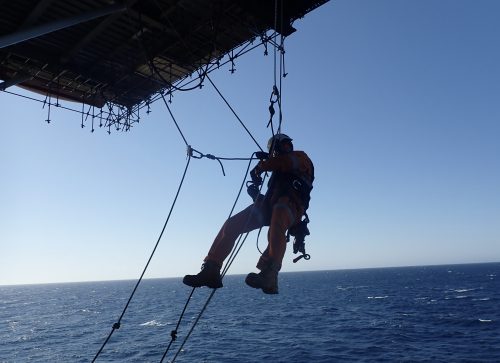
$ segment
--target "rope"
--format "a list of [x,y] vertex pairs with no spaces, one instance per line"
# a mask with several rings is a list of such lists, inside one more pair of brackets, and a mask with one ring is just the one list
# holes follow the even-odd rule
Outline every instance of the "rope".
[[[175,362],[176,359],[179,354],[190,336],[194,330],[195,327],[203,314],[216,291],[216,289],[213,289],[213,290],[209,296],[203,307],[197,317],[187,335],[176,353],[171,362],[171,363]],[[163,357],[160,362],[161,363],[163,362]]]
[[185,145],[189,147],[189,145],[177,122],[169,106],[162,93],[161,96],[161,97],[163,101],[166,106],[169,113],[172,118],[173,121],[185,144]]
[[[262,45],[267,49],[268,42],[276,46],[275,39],[277,35],[276,33],[269,36],[263,35],[260,36],[260,42],[254,44],[254,40],[249,41],[236,48],[236,53],[224,61],[218,58],[213,62],[207,60],[205,71],[199,73],[197,77],[191,78],[187,76],[174,82],[167,93],[171,95],[172,90],[186,90],[203,86],[199,81],[201,77],[217,69],[254,50]],[[117,132],[123,120],[128,124],[123,126],[122,131],[128,131],[135,123],[139,123],[139,110],[145,107],[149,110],[150,105],[161,98],[163,90],[150,97],[146,101],[142,101],[135,105],[131,106],[137,115],[137,119],[127,119],[128,112],[123,112],[123,107],[118,104],[114,103],[119,96],[108,98],[102,89],[92,91],[83,98],[90,99],[98,95],[104,100],[108,108],[115,107],[121,110],[116,114],[113,112],[103,111],[101,106],[100,113],[104,112],[104,117],[107,121],[108,133],[111,133],[110,129],[112,125],[118,124]],[[54,106],[65,110],[80,114],[85,113],[77,109],[65,106],[59,102],[59,96],[57,96],[56,102],[48,102],[47,98],[43,99],[39,99],[4,89],[0,89],[0,91],[12,95],[51,106]],[[160,81],[152,75],[148,77],[145,77],[143,82],[155,82],[165,86],[165,82]],[[167,70],[159,68],[160,73]],[[196,86],[191,85],[196,82]],[[58,77],[58,84],[60,82]],[[167,82],[167,85],[171,83]]]
[[232,160],[230,161],[239,160],[255,160],[251,157],[252,158],[238,158],[232,157],[234,158],[222,157],[218,157],[211,154],[204,154],[197,150],[193,148],[191,148],[192,152],[198,154],[196,155],[194,154],[190,155],[194,158],[198,159],[207,158],[213,160],[217,160],[221,166],[222,172],[225,177],[225,172],[224,167],[221,161],[222,160]]
[[[169,106],[163,94],[164,93],[160,93],[162,99],[181,137],[187,147],[188,159],[182,178],[172,205],[160,235],[148,260],[117,322],[113,324],[111,331],[92,361],[94,363],[101,353],[115,331],[120,328],[121,321],[127,310],[150,263],[165,230],[176,202],[185,178],[191,158],[201,159],[202,158],[207,158],[218,161],[221,166],[223,174],[226,175],[221,160],[249,160],[245,174],[245,178],[248,173],[252,160],[254,160],[253,155],[249,158],[236,158],[218,157],[211,154],[204,154],[190,146]],[[177,326],[171,333],[171,341],[162,358],[162,362],[173,343],[177,337],[177,332],[190,300],[194,292],[193,288],[179,319]],[[199,315],[197,320],[186,337],[181,347],[185,344],[199,319],[208,305],[210,298],[206,303]],[[262,150],[254,138],[226,100],[226,103],[249,134],[259,147]],[[245,181],[244,179],[235,202],[231,210],[230,215],[232,214],[239,198]],[[225,273],[236,256],[235,254],[230,260],[230,264],[226,266]],[[211,80],[210,81],[216,90],[217,89]],[[225,100],[221,93],[217,90],[223,99]],[[90,107],[87,114],[87,118],[90,111]],[[85,116],[82,111],[82,118]],[[241,248],[242,243],[237,250]],[[109,113],[112,113],[111,108]],[[237,247],[240,242],[238,241]],[[213,296],[214,291],[211,296]]]
[[[226,276],[225,275],[232,264],[242,246],[246,239],[249,233],[248,232],[242,240],[242,235],[240,235],[228,258],[227,262],[222,272],[222,276]],[[242,190],[245,183],[246,176],[250,170],[251,161],[247,166],[247,167],[243,181],[240,187],[235,201],[229,214],[228,219],[230,218],[233,213],[237,203],[241,195]],[[264,183],[263,179],[263,181],[260,188],[261,190]],[[253,212],[253,208],[250,214],[249,219]],[[246,223],[248,225],[248,218]],[[246,230],[246,224],[245,227]]]
[[175,197],[170,209],[166,220],[159,236],[151,254],[125,306],[117,322],[113,324],[112,329],[108,336],[99,350],[92,361],[93,363],[100,354],[110,339],[115,330],[120,329],[121,321],[139,285],[142,280],[145,273],[154,255],[165,230],[170,218],[184,182],[191,159],[192,155],[192,150],[188,143],[168,105],[162,94],[163,100],[170,114],[175,125],[186,145],[188,149],[187,154],[188,156],[186,165],[179,185],[176,192]]
[[[278,14],[278,0],[275,0],[274,5],[275,5],[274,14],[274,28],[276,32],[278,32],[277,25],[278,18],[277,20]],[[275,46],[275,51],[273,52],[274,66],[274,85],[276,85],[276,48]]]
[[237,114],[226,99],[219,90],[216,86],[211,79],[207,73],[206,77],[220,96],[235,116],[245,130],[257,146],[261,152],[262,151],[264,150],[262,148],[251,133]]
[[190,302],[195,290],[195,288],[193,288],[185,304],[175,329],[171,331],[171,340],[162,357],[160,361],[161,363],[165,359],[166,355],[174,341],[177,339],[177,333],[181,322],[186,310],[189,303]]
[[173,209],[175,205],[185,178],[191,159],[190,155],[188,155],[188,159],[178,188],[166,220],[164,224],[160,234],[154,247],[144,268],[129,298],[117,322],[113,324],[112,329],[108,336],[95,356],[92,362],[95,362],[98,357],[110,339],[115,330],[120,329],[121,321],[126,312],[131,301],[139,285],[142,280],[145,273],[155,253],[161,239],[168,223],[170,219]]
[[[276,101],[277,105],[278,103],[279,117],[277,132],[278,134],[281,133],[282,117],[282,105],[281,101],[282,87],[282,78],[286,77],[286,73],[284,71],[284,58],[285,52],[284,48],[283,23],[283,19],[284,3],[282,0],[280,3],[280,28],[278,31],[278,0],[275,0],[274,29],[280,33],[280,44],[274,43],[274,56],[273,61],[274,59],[273,76],[274,74],[273,92],[271,95],[271,104],[270,108],[271,116],[268,125],[271,124],[271,130],[274,137],[274,130],[272,122],[272,117],[274,114],[274,108],[271,108]],[[279,61],[279,89],[277,83],[277,68],[278,70],[277,61],[277,56],[278,52],[280,56]],[[272,98],[274,94],[276,98],[273,102]]]
[[[228,158],[215,156],[211,154],[204,154],[190,146],[171,111],[162,90],[159,95],[162,99],[179,133],[188,149],[188,155],[186,164],[172,204],[165,222],[152,251],[117,321],[113,324],[110,332],[91,362],[95,362],[102,352],[116,330],[120,328],[122,320],[142,280],[157,249],[169,222],[185,179],[192,158],[198,159],[205,158],[218,161],[225,176],[225,171],[221,160],[249,160],[244,179],[228,217],[230,218],[240,197],[253,158]],[[261,152],[264,150],[208,75],[208,73],[221,65],[218,59],[215,64],[210,62],[211,54],[206,64],[198,74],[199,83],[194,86],[183,88],[182,81],[173,84],[165,80],[161,73],[164,69],[159,70],[152,60],[149,61],[150,67],[159,77],[170,90],[185,91],[197,88],[202,86],[205,78],[207,78]],[[108,112],[100,110],[99,117],[102,125],[103,112],[106,119],[106,126],[110,129],[113,124],[117,124],[117,130],[120,130],[121,120],[123,120],[122,132],[131,128],[130,120],[133,110],[129,109],[124,112],[124,108],[119,108],[118,112],[114,112],[113,100],[106,100]],[[81,114],[81,125],[82,129],[90,116],[92,120],[92,133],[94,130],[94,106],[90,105],[86,113],[83,102],[81,111],[60,105],[57,98],[56,103],[52,104],[50,92],[44,101],[9,91],[1,90],[6,93],[43,103],[43,106],[48,105],[48,116],[46,122],[50,122],[51,105]],[[281,46],[275,46],[274,77],[274,88],[276,93],[280,116],[278,131],[280,133],[282,116],[281,109],[281,71],[284,64],[283,35],[281,35]],[[221,273],[221,278],[224,277],[240,251],[249,234],[240,235]],[[172,361],[173,363],[191,335],[215,293],[215,288],[211,293],[197,317]],[[184,316],[189,303],[196,289],[193,288],[185,304],[176,327],[171,333],[171,340],[161,360],[163,361],[172,344],[177,338],[177,332]],[[273,35],[261,43],[248,49],[251,43],[247,43],[243,49],[235,55],[233,53],[223,65],[229,62],[234,63],[234,59],[263,44],[268,41],[272,41],[277,35]],[[276,57],[278,51],[281,52],[280,63],[280,74],[279,93],[276,84]],[[137,105],[137,123],[139,119],[139,110],[143,107],[147,106],[149,114],[150,103],[158,99],[158,93],[153,99]],[[276,5],[275,24],[277,24],[277,0]],[[193,81],[186,82],[188,86]],[[89,113],[92,107],[92,114]]]
[[[226,175],[221,160],[249,160],[243,181],[240,187],[235,201],[230,211],[228,219],[230,218],[240,197],[253,157],[249,158],[227,158],[217,157],[211,154],[204,154],[190,146],[180,128],[162,92],[161,91],[160,95],[179,133],[188,149],[188,160],[175,199],[157,242],[139,279],[118,321],[113,326],[111,331],[106,340],[92,362],[94,362],[101,352],[111,337],[114,331],[120,327],[120,323],[142,279],[157,248],[167,224],[185,178],[191,157],[198,159],[207,158],[218,161],[222,169],[223,174]],[[206,77],[257,146],[261,152],[262,148],[229,103],[216,86],[208,75],[209,61],[205,70],[200,77],[201,80],[199,86],[203,83],[203,78]],[[248,236],[249,231],[245,235],[241,234],[234,246],[221,274],[221,279],[224,277],[237,256]],[[217,289],[213,289],[204,305],[171,362],[174,362],[194,330],[215,293]],[[171,331],[171,340],[160,361],[163,362],[174,341],[177,339],[177,333],[182,320],[196,288],[193,288],[185,304],[175,329]],[[276,84],[276,50],[275,52],[275,83],[273,88],[273,92],[276,96],[280,114],[278,132],[280,132],[282,116],[281,107],[281,92],[278,91]],[[159,77],[172,89],[172,85],[164,79],[152,61],[150,61],[150,66]],[[282,44],[283,46],[283,35],[281,38],[281,46],[277,47],[283,57]],[[280,57],[280,91],[281,89],[281,77],[282,57]],[[254,212],[252,208],[250,215]],[[173,90],[180,90],[177,87]],[[272,115],[270,121],[272,125]]]
[[[237,256],[248,236],[249,232],[245,234],[241,234],[234,246],[221,273],[221,279],[223,279],[227,273],[227,272]],[[209,303],[213,297],[217,289],[213,289],[207,300],[198,315],[177,351],[171,362],[172,363],[174,362],[189,338],[194,330],[198,322],[201,318]],[[242,182],[238,192],[237,196],[229,214],[228,219],[230,218],[241,195],[251,163],[254,158],[252,157],[249,162]],[[172,344],[173,340],[175,340],[180,320],[175,331],[175,338],[171,333],[172,339],[162,357],[160,363],[163,362]],[[190,300],[194,290],[194,287],[187,301],[182,314],[183,314]],[[249,220],[248,218],[246,224]]]
[[[176,327],[171,333],[171,340],[168,346],[164,352],[160,362],[163,362],[173,343],[176,340],[177,336],[178,329],[187,307],[196,288],[193,288],[186,302]],[[214,294],[216,289],[214,290],[206,302],[202,310],[199,314],[198,317],[191,327],[190,331],[188,332],[174,358],[175,359],[187,341],[204,311],[209,302]],[[245,180],[249,170],[251,163],[254,159],[252,153],[252,157],[246,160],[250,160],[247,167],[243,181],[239,189],[235,202],[234,202],[230,212],[228,218],[229,219],[234,211],[236,205],[238,200],[241,195],[241,192],[245,183]],[[226,263],[226,266],[221,277],[223,278],[229,266]],[[236,245],[236,247],[239,243],[239,240]],[[232,253],[229,260],[231,260]],[[234,247],[233,250],[234,253]]]
[[[277,102],[279,110],[279,123],[277,132],[281,133],[282,115],[281,99],[282,75],[282,69],[284,62],[284,52],[283,48],[284,38],[285,37],[281,36],[281,44],[276,47],[275,55],[274,72],[275,78],[271,100],[270,112],[271,114],[270,121],[273,137],[274,133],[272,119],[274,112],[273,104]],[[250,232],[245,234],[241,234],[235,244],[230,254],[224,267],[221,272],[221,279],[223,279],[242,248]],[[213,289],[184,339],[173,358],[171,363],[175,361],[201,318],[217,289]],[[237,114],[223,95],[206,73],[206,77],[246,131],[261,151],[264,151]],[[160,361],[162,363],[177,336],[177,330],[188,304],[195,289],[194,287],[184,307],[184,308],[176,328],[171,334],[172,338]],[[253,159],[253,154],[248,164],[243,181],[239,189],[237,196],[229,214],[228,219],[230,218],[241,195],[241,193]],[[194,149],[191,149],[199,155],[193,157],[201,159],[205,157],[213,160],[217,160],[220,164],[224,175],[225,175],[221,159],[210,154],[204,154]],[[280,76],[279,91],[276,83],[276,53],[280,52]],[[275,2],[275,9],[276,13],[275,24],[277,27],[277,0]],[[258,247],[258,238],[262,229],[259,229],[257,240],[257,249]],[[252,208],[249,219],[255,209]],[[277,97],[273,101],[273,95]],[[247,219],[247,225],[249,220]]]
[[[172,363],[174,362],[182,350],[187,341],[191,335],[202,316],[211,300],[215,294],[218,289],[213,289],[213,290],[207,299],[204,305],[200,311],[197,317],[193,323],[188,333],[184,339],[181,345],[178,349],[171,362]],[[233,262],[236,256],[239,252],[249,234],[250,233],[246,233],[242,241],[241,240],[243,235],[241,235],[235,247],[237,248],[233,248],[233,252],[236,251],[233,257],[230,256],[228,262],[224,268],[221,274],[221,279],[226,276],[227,271]],[[160,362],[162,363],[169,349],[171,344],[169,346],[165,352]],[[188,301],[190,300],[192,293],[189,298]],[[238,248],[237,245],[240,244]]]
[[186,88],[177,87],[177,86],[170,82],[166,80],[153,62],[154,61],[149,61],[150,65],[150,66],[159,77],[164,83],[166,85],[170,88],[177,91],[190,91],[203,86],[204,79],[207,75],[208,73],[208,69],[210,65],[210,62],[207,62],[206,66],[204,71],[199,74],[199,83],[193,86]]
[[[205,311],[213,297],[218,289],[213,289],[213,290],[207,299],[204,305],[196,318],[187,334],[182,343],[178,349],[171,362],[171,363],[175,362],[175,361],[185,345]],[[247,233],[244,238],[236,253],[232,259],[226,265],[220,277],[223,278],[241,248],[249,233]],[[162,363],[170,347],[170,343],[169,346],[165,352],[160,362]],[[241,234],[240,239],[241,239]]]
[[52,106],[58,107],[65,110],[80,114],[82,114],[82,111],[72,108],[67,107],[60,104],[58,104],[47,101],[47,97],[43,100],[32,97],[11,91],[5,90],[1,90],[1,92],[32,101],[38,102],[43,104],[42,108],[44,108],[45,104],[49,104]]

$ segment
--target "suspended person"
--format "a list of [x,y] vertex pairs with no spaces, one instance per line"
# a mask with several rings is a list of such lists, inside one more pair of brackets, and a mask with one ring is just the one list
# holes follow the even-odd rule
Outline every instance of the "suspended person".
[[239,235],[269,225],[268,236],[268,245],[259,260],[256,267],[261,272],[248,274],[245,280],[246,284],[254,288],[262,289],[265,294],[278,294],[278,273],[281,269],[286,247],[286,233],[288,229],[300,222],[309,205],[310,195],[314,178],[314,167],[312,162],[304,151],[294,151],[291,137],[284,134],[277,134],[269,139],[268,144],[269,154],[263,153],[268,157],[262,159],[250,173],[255,186],[262,184],[261,174],[266,171],[272,172],[265,195],[256,193],[253,204],[227,220],[216,237],[204,261],[201,272],[195,275],[186,275],[183,280],[184,284],[193,287],[206,286],[212,288],[219,288],[223,286],[220,272],[223,262],[231,252]]

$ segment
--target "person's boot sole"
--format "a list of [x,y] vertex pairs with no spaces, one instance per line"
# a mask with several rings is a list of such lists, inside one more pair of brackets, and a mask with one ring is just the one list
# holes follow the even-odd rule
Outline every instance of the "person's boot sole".
[[245,283],[249,286],[253,288],[260,289],[262,289],[263,292],[267,294],[278,294],[278,290],[276,289],[272,289],[266,288],[261,285],[260,279],[258,274],[254,273],[249,273],[245,279]]
[[211,288],[217,289],[218,288],[222,288],[223,286],[222,281],[219,281],[215,283],[205,283],[205,284],[193,281],[189,275],[186,275],[183,279],[183,283],[188,286],[197,288],[200,287],[205,286]]

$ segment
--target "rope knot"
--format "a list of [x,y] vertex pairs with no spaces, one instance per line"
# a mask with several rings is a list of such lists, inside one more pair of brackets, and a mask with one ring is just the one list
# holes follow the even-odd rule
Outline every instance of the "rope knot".
[[172,330],[170,335],[171,335],[172,340],[175,341],[177,338],[177,330]]
[[192,149],[191,145],[187,145],[187,156],[189,157],[193,157],[193,147]]
[[119,322],[117,322],[113,324],[112,328],[115,330],[115,329],[119,329],[121,325]]

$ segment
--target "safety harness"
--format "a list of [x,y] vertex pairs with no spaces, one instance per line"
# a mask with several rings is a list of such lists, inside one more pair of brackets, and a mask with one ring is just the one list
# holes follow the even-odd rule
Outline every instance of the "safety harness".
[[[309,206],[310,198],[310,194],[313,188],[312,184],[314,180],[314,167],[312,164],[312,175],[308,176],[301,176],[294,173],[281,173],[273,172],[271,178],[268,183],[268,190],[274,190],[273,185],[277,183],[281,186],[278,196],[295,194],[299,197],[301,203],[304,208],[304,213],[300,221],[288,229],[285,241],[290,242],[290,236],[294,237],[293,250],[293,254],[301,253],[301,255],[293,259],[294,264],[304,257],[305,261],[310,259],[310,255],[305,252],[305,237],[311,234],[307,226],[310,221],[306,212]],[[247,192],[255,203],[260,194],[260,186],[263,181],[257,180],[247,181]],[[259,153],[258,158],[262,160],[268,157],[268,153]],[[310,176],[310,181],[308,180]]]

